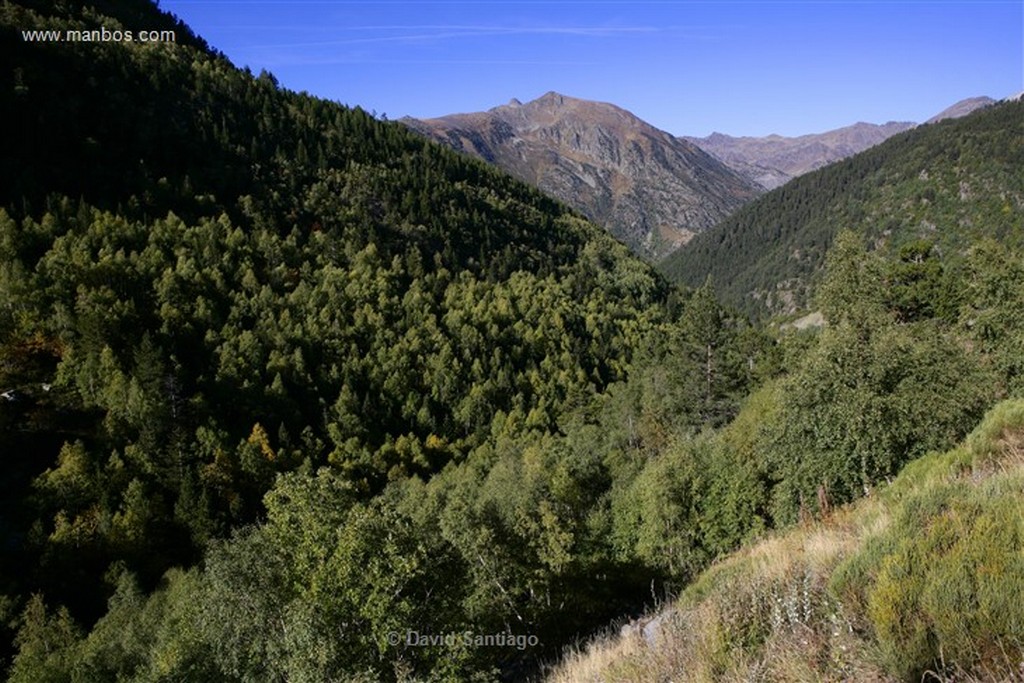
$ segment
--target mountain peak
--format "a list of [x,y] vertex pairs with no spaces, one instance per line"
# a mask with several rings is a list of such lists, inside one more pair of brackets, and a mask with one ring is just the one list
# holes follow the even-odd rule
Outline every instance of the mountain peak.
[[972,97],[961,100],[950,106],[928,120],[927,123],[933,123],[947,119],[962,117],[978,109],[995,103],[995,100],[986,96],[979,96],[977,97]]
[[532,103],[549,103],[564,104],[566,97],[563,95],[555,91],[549,91],[537,99]]
[[689,142],[674,137],[613,104],[580,99],[552,91],[521,105],[517,100],[477,114],[459,114],[410,125],[417,130],[459,150],[476,155],[555,196],[602,225],[638,253],[650,259],[658,259],[697,233],[706,229],[761,192],[759,188]]
[[550,91],[524,104],[523,108],[530,112],[542,112],[556,116],[566,112],[576,111],[582,108],[588,109],[596,105],[603,104],[568,96],[554,91]]
[[539,127],[564,126],[611,130],[621,132],[630,131],[634,134],[640,134],[672,137],[652,126],[625,109],[610,103],[577,98],[553,91],[549,92],[518,107],[501,106],[491,110],[492,113],[502,118],[515,127],[524,126],[532,128]]

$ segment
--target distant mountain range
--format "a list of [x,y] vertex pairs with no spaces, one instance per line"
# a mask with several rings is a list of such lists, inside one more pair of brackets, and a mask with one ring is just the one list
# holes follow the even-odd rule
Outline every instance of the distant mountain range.
[[[552,92],[524,104],[516,100],[483,112],[450,115],[431,119],[404,118],[401,122],[420,133],[455,149],[483,159],[553,195],[601,225],[641,256],[656,262],[728,216],[748,201],[801,175],[861,152],[917,125],[911,122],[859,123],[831,131],[800,136],[735,137],[719,133],[704,137],[677,137],[662,131],[615,105],[584,100]],[[986,96],[959,101],[927,122],[962,116],[995,101]]]
[[[890,122],[883,124],[860,123],[821,133],[790,137],[775,135],[760,137],[734,137],[718,133],[703,138],[691,137],[685,138],[715,156],[746,177],[768,190],[781,186],[793,178],[848,157],[874,146],[894,135],[917,126],[915,122]],[[929,119],[927,123],[963,116],[996,101],[988,97],[973,97],[958,102]]]
[[767,190],[776,188],[796,177],[852,155],[878,144],[892,136],[916,126],[911,122],[891,122],[879,125],[860,122],[853,125],[822,133],[790,137],[775,135],[760,137],[735,137],[719,133],[701,138],[689,137],[685,138],[718,158],[735,170]]
[[412,129],[463,152],[476,155],[555,196],[603,226],[640,255],[653,261],[671,252],[696,234],[713,226],[764,190],[697,146],[654,127],[615,105],[577,99],[551,92],[524,105],[516,100],[485,112],[451,115],[429,120],[402,119]]

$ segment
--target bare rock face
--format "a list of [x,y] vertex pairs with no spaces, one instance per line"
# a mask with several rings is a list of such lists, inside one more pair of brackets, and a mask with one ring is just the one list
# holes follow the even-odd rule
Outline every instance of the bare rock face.
[[485,112],[453,115],[428,120],[402,119],[412,128],[455,149],[481,157],[558,198],[606,228],[640,255],[653,261],[663,257],[701,231],[708,229],[764,190],[695,145],[649,125],[628,112],[613,105],[576,99],[552,92],[525,104],[516,100]]

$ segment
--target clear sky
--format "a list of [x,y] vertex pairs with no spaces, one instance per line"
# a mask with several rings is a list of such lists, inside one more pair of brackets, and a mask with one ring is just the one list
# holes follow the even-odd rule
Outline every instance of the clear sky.
[[798,134],[818,132],[857,122],[923,121],[958,100],[979,94],[1002,98],[1024,90],[1024,0],[709,1],[521,0],[516,2],[453,0],[162,0],[160,7],[177,15],[237,65],[273,72],[283,86],[397,118],[408,115],[422,118],[487,109],[516,98],[525,102],[549,91],[616,104],[676,135],[704,135],[717,131],[735,135]]

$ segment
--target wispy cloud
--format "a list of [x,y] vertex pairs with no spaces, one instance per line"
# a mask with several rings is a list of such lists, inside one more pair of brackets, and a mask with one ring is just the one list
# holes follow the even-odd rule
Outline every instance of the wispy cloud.
[[367,26],[349,26],[337,29],[338,33],[360,33],[376,31],[395,34],[359,37],[354,36],[324,40],[237,46],[246,49],[308,48],[391,43],[406,43],[410,44],[485,37],[560,36],[572,36],[602,38],[658,32],[658,28],[633,26],[534,26],[530,27],[473,25],[373,25]]
[[601,62],[593,61],[541,60],[481,59],[385,59],[353,57],[351,58],[328,58],[320,59],[299,58],[295,59],[283,58],[273,62],[273,66],[277,67],[286,66],[317,66],[355,64],[362,65],[415,65],[420,66],[443,65],[543,66],[597,66]]

